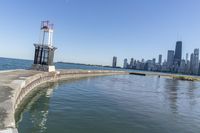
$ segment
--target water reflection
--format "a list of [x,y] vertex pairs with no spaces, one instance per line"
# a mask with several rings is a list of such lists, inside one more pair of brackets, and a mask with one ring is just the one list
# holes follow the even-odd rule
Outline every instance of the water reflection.
[[[18,128],[19,128],[19,132],[30,132],[30,129],[32,129],[32,132],[39,132],[41,133],[46,132],[47,128],[47,124],[48,112],[50,103],[50,99],[53,92],[53,89],[57,88],[58,84],[54,83],[50,83],[47,87],[39,87],[39,92],[38,90],[29,96],[28,96],[27,100],[28,102],[25,110],[22,110],[23,116],[23,117],[27,117],[30,119],[25,122],[26,125],[20,124]],[[21,118],[19,118],[18,123],[20,122],[22,118],[21,114],[20,116]],[[37,101],[42,101],[40,100],[44,101],[42,103]],[[22,127],[24,128],[21,128]]]
[[169,106],[171,110],[173,113],[177,113],[178,105],[177,106],[178,94],[178,89],[179,91],[178,85],[179,87],[179,82],[178,80],[166,79],[165,78],[164,87],[165,91],[167,95],[168,100],[166,101],[169,101]]
[[158,77],[156,77],[155,84],[155,90],[158,92],[160,92],[161,84],[160,78]]
[[187,92],[190,100],[189,104],[190,102],[190,106],[194,106],[192,105],[196,104],[195,91],[196,89],[197,91],[197,87],[198,88],[196,84],[198,83],[195,82],[189,82],[188,85],[188,92]]
[[[167,98],[166,102],[167,101],[169,102],[169,106],[171,110],[173,113],[177,113],[179,108],[181,108],[178,106],[183,106],[181,103],[184,99],[184,102],[190,104],[188,105],[193,106],[196,102],[196,98],[195,90],[198,88],[196,84],[197,84],[197,82],[187,81],[174,80],[170,79],[165,79],[164,84],[165,95]],[[184,106],[188,106],[185,104]]]
[[188,91],[189,97],[190,99],[194,99],[195,95],[194,96],[194,91],[197,89],[196,82],[189,82],[188,85]]

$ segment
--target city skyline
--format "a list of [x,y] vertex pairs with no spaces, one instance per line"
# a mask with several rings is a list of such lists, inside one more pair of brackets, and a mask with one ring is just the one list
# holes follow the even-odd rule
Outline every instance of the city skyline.
[[[124,65],[124,59],[126,59],[128,63],[129,59],[130,61],[134,59],[142,62],[145,61],[153,59],[155,59],[158,64],[160,64],[164,62],[164,61],[168,62],[172,62],[169,64],[174,64],[174,61],[180,65],[182,59],[188,60],[187,59],[187,57],[186,56],[191,53],[188,53],[190,52],[186,52],[184,56],[183,53],[182,48],[182,44],[183,42],[179,40],[180,41],[176,41],[176,45],[175,45],[174,49],[170,49],[166,51],[168,52],[162,53],[156,53],[156,58],[155,56],[152,58],[148,58],[146,59],[142,57],[142,54],[140,59],[139,59],[132,57],[134,56],[129,57],[125,57],[121,60],[123,60],[123,63],[121,64],[117,63],[119,64],[116,64],[116,66],[121,67],[125,66]],[[117,56],[113,56],[114,59],[114,57],[117,58],[118,63],[119,61],[119,60]],[[163,58],[163,55],[166,55],[166,58]],[[193,50],[196,49],[197,49],[199,48],[194,48]],[[192,51],[191,54],[194,52]],[[170,59],[169,61],[167,60]],[[113,66],[112,64],[111,66]]]
[[134,57],[141,60],[143,58],[153,58],[158,56],[154,53],[163,53],[162,55],[163,59],[167,57],[166,49],[174,49],[174,42],[181,39],[184,43],[183,54],[185,57],[186,52],[191,53],[193,52],[193,48],[198,48],[200,43],[199,34],[200,36],[200,24],[199,10],[200,1],[194,0],[189,1],[185,0],[170,0],[166,1],[160,0],[151,1],[145,0],[138,1],[130,0],[67,0],[52,1],[50,2],[46,0],[41,1],[37,0],[32,0],[28,1],[24,0],[18,1],[8,0],[6,1],[1,1],[0,8],[0,14],[2,17],[0,23],[1,32],[0,33],[1,37],[0,42],[1,49],[3,49],[0,53],[0,57],[6,57],[26,59],[33,59],[33,43],[38,40],[39,34],[38,30],[39,22],[43,20],[49,20],[55,24],[55,45],[58,49],[55,54],[55,61],[75,62],[80,63],[106,65],[110,65],[111,59],[114,55],[118,57],[118,62],[122,67],[124,57]]
[[[158,60],[155,59],[157,58],[148,59],[144,60],[146,59],[139,60],[132,57],[130,60],[130,64],[127,58],[124,58],[123,68],[126,69],[142,70],[149,71],[165,72],[176,73],[186,74],[193,75],[200,75],[200,67],[199,52],[199,48],[194,48],[194,50],[190,55],[190,60],[189,57],[188,59],[189,55],[187,52],[185,57],[182,56],[182,41],[176,41],[175,49],[173,50],[167,50],[167,59],[164,59],[163,63],[162,60],[162,54],[158,54]],[[116,68],[117,57],[114,56],[113,59],[113,64],[115,63],[115,67],[114,64],[112,67]]]

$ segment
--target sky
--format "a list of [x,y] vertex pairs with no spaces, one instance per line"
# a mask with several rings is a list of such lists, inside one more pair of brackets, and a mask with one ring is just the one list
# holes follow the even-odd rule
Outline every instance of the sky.
[[185,56],[186,52],[190,54],[194,49],[200,47],[200,0],[0,0],[0,57],[7,57],[25,59],[33,59],[34,53],[34,48],[33,43],[37,43],[40,35],[40,23],[44,20],[48,20],[54,24],[54,46],[58,48],[55,53],[55,61],[59,61],[105,65],[112,65],[112,56],[118,56],[118,66],[123,65],[123,59],[127,57],[129,62],[131,58],[141,60],[143,57],[145,60],[155,58],[157,59],[159,54],[162,54],[165,60],[167,56],[167,50],[174,50],[176,41],[180,40],[183,41],[183,59]]

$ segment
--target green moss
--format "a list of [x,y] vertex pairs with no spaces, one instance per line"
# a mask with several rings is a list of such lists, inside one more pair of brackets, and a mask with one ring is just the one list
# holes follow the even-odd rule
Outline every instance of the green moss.
[[189,76],[173,76],[173,79],[183,80],[192,81],[200,81],[200,78]]

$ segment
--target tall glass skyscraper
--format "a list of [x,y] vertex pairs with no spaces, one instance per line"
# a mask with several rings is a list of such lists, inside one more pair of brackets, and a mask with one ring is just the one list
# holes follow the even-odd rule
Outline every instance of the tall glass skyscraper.
[[128,68],[128,61],[125,57],[124,62],[123,68]]
[[198,74],[199,66],[199,50],[197,47],[195,50],[194,48],[193,62],[192,67],[193,65],[193,71],[192,69],[194,75],[195,73],[197,75]]
[[112,66],[113,68],[117,67],[117,57],[115,55],[113,58]]
[[160,66],[162,63],[162,55],[160,53],[158,63]]
[[182,57],[182,41],[177,41],[176,44],[175,52],[174,61],[174,65],[176,65],[180,66],[181,61]]
[[171,67],[173,65],[174,55],[174,51],[172,50],[168,50],[167,59],[167,63],[168,67]]

